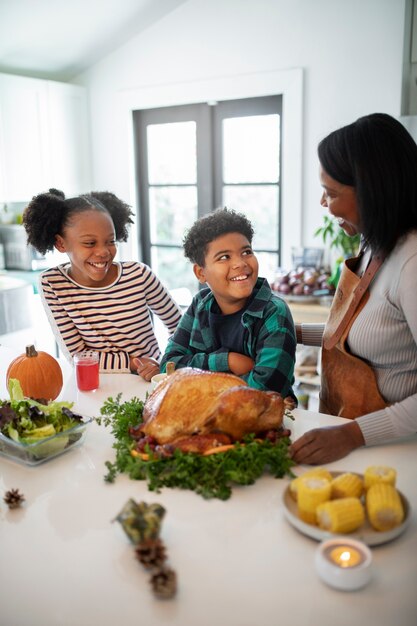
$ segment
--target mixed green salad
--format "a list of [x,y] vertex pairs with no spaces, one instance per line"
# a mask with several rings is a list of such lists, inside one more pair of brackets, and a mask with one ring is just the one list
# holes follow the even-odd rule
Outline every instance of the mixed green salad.
[[24,397],[20,382],[16,379],[10,379],[8,389],[11,400],[0,400],[0,432],[6,437],[20,444],[39,444],[36,449],[38,455],[47,456],[53,455],[70,444],[70,434],[50,439],[56,435],[68,431],[83,422],[83,418],[71,410],[74,403],[63,401],[58,402],[54,401],[47,404]]

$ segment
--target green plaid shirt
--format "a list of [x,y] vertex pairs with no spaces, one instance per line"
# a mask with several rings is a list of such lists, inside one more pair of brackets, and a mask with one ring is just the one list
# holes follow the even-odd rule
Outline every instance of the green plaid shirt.
[[[241,316],[241,323],[246,328],[244,354],[252,358],[255,364],[253,369],[241,377],[251,386],[259,389],[277,391],[285,397],[293,392],[296,340],[294,324],[290,311],[286,303],[272,292],[266,279],[258,278],[255,288],[255,295]],[[161,372],[165,371],[167,361],[175,362],[176,368],[193,367],[212,371],[229,372],[228,363],[229,350],[225,348],[215,348],[215,339],[209,324],[209,315],[214,296],[210,289],[206,288],[197,293],[188,309],[184,314],[174,334],[170,339],[161,362]]]

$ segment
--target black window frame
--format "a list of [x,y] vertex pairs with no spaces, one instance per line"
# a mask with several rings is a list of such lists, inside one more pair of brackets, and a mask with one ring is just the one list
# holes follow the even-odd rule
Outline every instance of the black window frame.
[[[151,266],[151,247],[172,248],[181,249],[181,245],[164,243],[151,242],[150,229],[149,188],[156,185],[149,185],[147,151],[147,125],[191,121],[195,121],[197,132],[197,215],[200,217],[223,205],[222,198],[222,191],[224,183],[222,176],[223,167],[222,156],[222,124],[224,119],[238,117],[274,114],[278,114],[280,119],[280,148],[278,172],[278,220],[277,249],[271,249],[256,247],[256,251],[277,254],[277,267],[281,264],[282,243],[281,238],[282,212],[282,130],[283,126],[282,111],[282,95],[275,95],[211,102],[203,102],[183,105],[137,110],[133,111],[135,167],[138,207],[138,230],[139,248],[143,262]],[[237,185],[262,185],[271,183],[237,183]],[[177,187],[182,185],[174,184],[172,186]],[[170,186],[164,183],[164,187]]]

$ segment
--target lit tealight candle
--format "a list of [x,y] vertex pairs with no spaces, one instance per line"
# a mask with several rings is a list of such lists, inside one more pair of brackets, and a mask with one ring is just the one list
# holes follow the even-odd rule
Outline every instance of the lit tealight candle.
[[370,581],[372,557],[370,549],[363,543],[359,541],[344,537],[329,540],[320,544],[316,552],[316,568],[322,580],[332,587],[343,590],[355,590],[365,586]]
[[339,547],[329,549],[328,558],[334,563],[339,566],[343,568],[354,567],[358,565],[363,562],[364,558],[364,553],[356,549],[351,546],[337,546]]

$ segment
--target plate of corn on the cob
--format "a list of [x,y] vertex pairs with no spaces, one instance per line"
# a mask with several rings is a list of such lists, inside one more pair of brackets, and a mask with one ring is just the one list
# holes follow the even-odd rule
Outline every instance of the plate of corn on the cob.
[[408,500],[396,487],[396,469],[386,466],[369,466],[363,474],[348,472],[332,472],[322,467],[313,468],[294,478],[285,490],[283,498],[285,518],[300,532],[320,541],[343,534],[356,538],[371,546],[382,544],[391,541],[404,532],[410,520],[410,506]]

